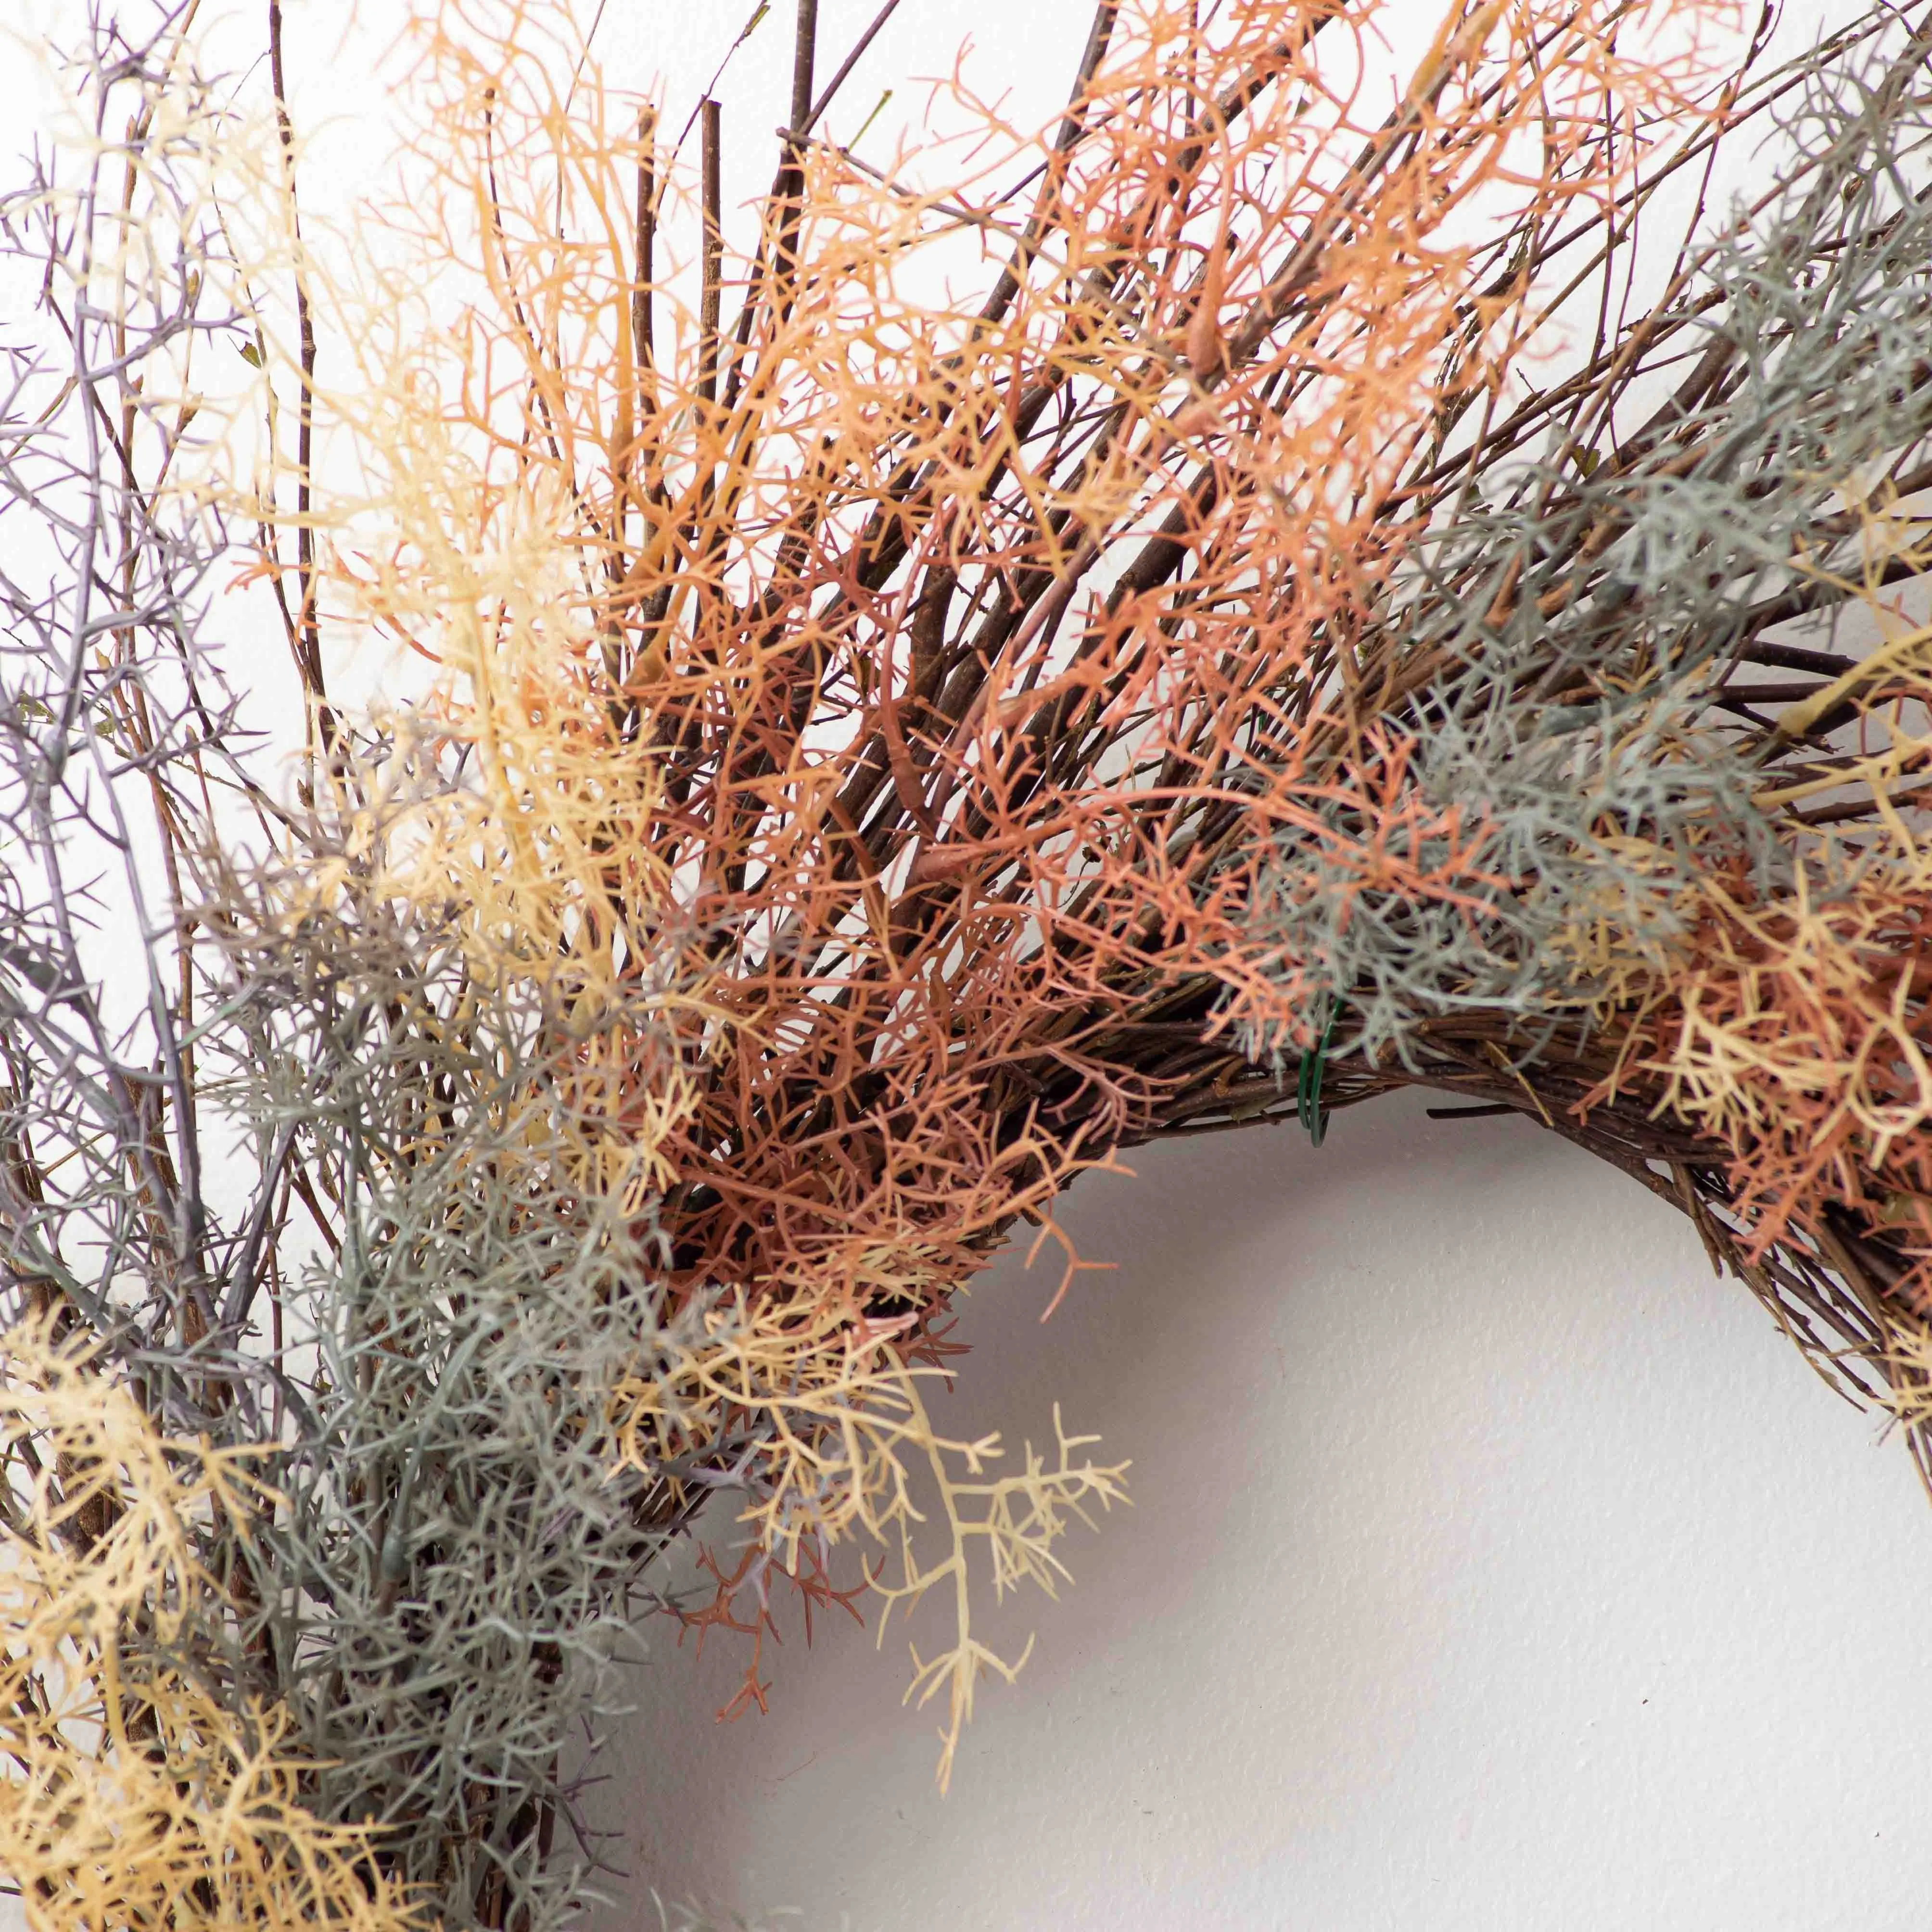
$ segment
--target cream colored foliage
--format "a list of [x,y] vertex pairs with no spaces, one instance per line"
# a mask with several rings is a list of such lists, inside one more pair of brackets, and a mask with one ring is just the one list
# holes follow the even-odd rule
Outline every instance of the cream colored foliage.
[[0,1734],[8,1768],[0,1784],[0,1868],[20,1890],[32,1932],[118,1932],[172,1927],[277,1929],[334,1924],[363,1932],[406,1932],[424,1923],[369,1861],[369,1833],[317,1820],[300,1802],[298,1762],[281,1753],[286,1721],[272,1708],[238,1713],[212,1696],[194,1658],[220,1622],[211,1581],[195,1560],[191,1525],[220,1516],[242,1530],[268,1499],[246,1473],[250,1452],[159,1440],[126,1392],[92,1372],[84,1355],[28,1328],[0,1342],[0,1434],[10,1477],[0,1595],[6,1646],[0,1669]]
[[1056,1453],[1051,1462],[1027,1443],[1018,1472],[994,1476],[988,1468],[1004,1454],[997,1436],[956,1441],[935,1431],[920,1393],[919,1382],[941,1372],[910,1366],[898,1346],[902,1324],[857,1323],[824,1307],[748,1302],[742,1298],[694,1318],[683,1348],[657,1376],[622,1390],[618,1433],[626,1462],[658,1469],[689,1447],[744,1436],[740,1466],[754,1499],[742,1515],[764,1548],[795,1568],[802,1544],[862,1540],[887,1553],[867,1580],[884,1603],[879,1639],[895,1606],[910,1612],[930,1591],[949,1592],[952,1614],[952,1642],[928,1659],[912,1647],[913,1678],[906,1698],[922,1706],[944,1690],[946,1701],[938,1777],[943,1790],[983,1670],[1012,1681],[1027,1659],[1004,1660],[974,1634],[975,1552],[982,1552],[998,1599],[1028,1581],[1053,1594],[1068,1574],[1055,1547],[1074,1520],[1092,1524],[1087,1505],[1126,1501],[1125,1463],[1104,1466],[1076,1454],[1098,1438],[1066,1436],[1055,1409]]

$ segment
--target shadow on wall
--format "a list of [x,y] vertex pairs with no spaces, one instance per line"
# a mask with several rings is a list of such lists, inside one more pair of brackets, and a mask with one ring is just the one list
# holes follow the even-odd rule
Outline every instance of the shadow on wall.
[[1320,1153],[1289,1130],[1198,1140],[1132,1156],[1138,1180],[1090,1176],[1064,1216],[1084,1256],[1118,1268],[1083,1276],[1048,1325],[1037,1324],[1058,1270],[1010,1256],[982,1278],[958,1331],[974,1348],[934,1418],[953,1432],[1051,1439],[1052,1402],[1132,1469],[1136,1508],[1068,1541],[1074,1586],[1003,1612],[994,1636],[1039,1645],[1016,1689],[988,1684],[944,1801],[934,1791],[932,1715],[902,1710],[906,1642],[833,1622],[774,1657],[770,1715],[714,1725],[744,1660],[721,1644],[694,1663],[656,1627],[635,1718],[614,1743],[598,1807],[630,1875],[595,1932],[656,1924],[650,1888],[752,1914],[794,1905],[803,1932],[1136,1932],[1139,1928],[1751,1928],[1906,1924],[1932,1882],[1918,1751],[1932,1728],[1932,1648],[1916,1640],[1932,1587],[1932,1516],[1903,1451],[1821,1387],[1740,1285],[1713,1282],[1688,1225],[1615,1173],[1520,1122],[1432,1123],[1408,1099],[1338,1119]]

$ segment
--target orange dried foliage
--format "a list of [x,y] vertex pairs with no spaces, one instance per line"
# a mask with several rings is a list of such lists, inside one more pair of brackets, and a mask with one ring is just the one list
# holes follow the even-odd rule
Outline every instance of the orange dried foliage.
[[[1171,6],[1130,10],[1078,106],[1080,142],[1012,142],[978,168],[1046,167],[1026,223],[991,196],[895,187],[836,148],[803,143],[752,260],[733,265],[748,320],[723,348],[720,400],[702,394],[708,347],[670,286],[635,280],[632,170],[663,176],[586,79],[572,115],[451,8],[432,49],[448,222],[419,235],[454,255],[458,198],[482,230],[484,290],[456,326],[392,367],[377,430],[392,540],[356,586],[363,608],[446,667],[441,728],[475,756],[478,812],[436,844],[422,878],[474,898],[479,940],[568,977],[585,996],[680,959],[686,1057],[662,1160],[675,1177],[664,1214],[680,1276],[863,1309],[931,1304],[979,1262],[996,1233],[1154,1117],[1166,1087],[1124,1067],[1120,1035],[1208,982],[1275,1035],[1306,1037],[1297,982],[1258,958],[1241,917],[1264,836],[1340,792],[1364,804],[1361,884],[1454,897],[1459,874],[1411,863],[1418,833],[1446,829],[1404,784],[1404,743],[1372,721],[1425,666],[1356,664],[1348,634],[1402,553],[1404,466],[1503,380],[1548,293],[1498,250],[1601,206],[1645,152],[1645,124],[1679,126],[1697,70],[1691,28],[1724,10],[1532,4],[1452,9],[1403,85],[1376,90],[1372,39],[1382,7],[1246,4],[1210,34]],[[986,302],[950,302],[939,278],[982,263],[990,279],[1016,249],[1026,264]],[[1624,52],[1682,38],[1675,64]],[[668,314],[661,316],[644,356],[638,301]],[[1456,838],[1475,880],[1479,827]]]
[[[1808,1246],[1854,1280],[1870,1275],[1903,1316],[1932,1317],[1932,1012],[1931,1010],[1932,865],[1906,778],[1925,758],[1932,687],[1922,668],[1924,635],[1908,628],[1838,682],[1858,694],[1852,734],[1864,753],[1822,778],[1779,789],[1775,803],[1852,794],[1856,814],[1849,830],[1793,828],[1794,874],[1789,890],[1769,897],[1731,867],[1716,867],[1700,884],[1694,930],[1681,954],[1622,1020],[1622,1064],[1600,1094],[1633,1083],[1730,1152],[1730,1206],[1754,1258],[1790,1240]],[[1786,716],[1794,730],[1810,719]]]
[[[440,664],[431,752],[466,760],[464,792],[416,815],[396,886],[466,914],[480,969],[532,974],[584,1007],[656,983],[674,1047],[587,1070],[619,1134],[635,1126],[679,1292],[804,1310],[810,1348],[880,1321],[916,1363],[934,1316],[1018,1216],[1040,1220],[1071,1177],[1151,1130],[1181,1091],[1236,1066],[1229,1028],[1306,1045],[1312,979],[1262,947],[1244,916],[1274,830],[1324,831],[1325,800],[1356,807],[1348,891],[1469,898],[1487,884],[1481,826],[1424,802],[1406,779],[1412,741],[1379,718],[1437,667],[1357,652],[1362,625],[1435,502],[1405,484],[1468,410],[1496,403],[1559,293],[1543,251],[1614,204],[1654,141],[1694,123],[1732,8],[1616,0],[1492,0],[1415,17],[1379,0],[1244,0],[1202,27],[1187,7],[1110,8],[1066,121],[1034,137],[1010,134],[957,77],[941,92],[969,137],[880,170],[821,139],[786,136],[753,249],[703,289],[663,249],[698,226],[650,114],[530,52],[550,24],[544,9],[444,8],[425,46],[424,189],[390,214],[392,236],[443,278],[435,304],[379,280],[359,323],[369,386],[334,400],[374,472],[377,508],[334,519],[333,600]],[[761,1527],[782,1544],[799,1496],[773,1468]],[[388,812],[383,774],[358,771],[350,790]],[[1143,1052],[1180,1028],[1198,1042],[1192,1055]]]

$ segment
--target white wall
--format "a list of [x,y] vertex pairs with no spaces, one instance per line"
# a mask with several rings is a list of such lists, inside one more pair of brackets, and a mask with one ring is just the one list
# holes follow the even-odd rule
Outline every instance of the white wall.
[[1139,1928],[1538,1928],[1810,1932],[1918,1923],[1932,1880],[1922,1755],[1932,1726],[1932,1516],[1903,1448],[1824,1389],[1739,1284],[1713,1280],[1688,1223],[1618,1174],[1516,1121],[1430,1123],[1405,1098],[1338,1118],[1318,1153],[1292,1130],[1262,1130],[1141,1153],[1137,1181],[1091,1177],[1070,1196],[1066,1225],[1114,1274],[1088,1276],[1042,1329],[1052,1270],[1004,1262],[976,1290],[961,1330],[975,1346],[940,1415],[961,1430],[1050,1434],[1052,1401],[1134,1463],[1136,1507],[1070,1547],[1078,1583],[1059,1604],[1026,1603],[1039,1646],[1017,1688],[988,1688],[945,1800],[934,1791],[932,1722],[899,1708],[907,1652],[836,1623],[778,1657],[770,1715],[713,1724],[742,1659],[709,1651],[697,1668],[660,1628],[598,1801],[632,1875],[596,1932],[656,1924],[648,1888],[752,1913],[793,1904],[812,1932],[1139,1932]]

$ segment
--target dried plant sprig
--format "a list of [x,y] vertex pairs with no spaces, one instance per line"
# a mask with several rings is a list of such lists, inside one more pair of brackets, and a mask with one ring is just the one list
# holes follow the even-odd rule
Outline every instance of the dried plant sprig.
[[[1723,10],[1675,14],[1676,56],[1624,59],[1642,9],[1526,6],[1454,10],[1414,70],[1374,74],[1359,37],[1375,8],[1254,5],[1204,35],[1165,9],[1103,12],[1065,122],[1002,161],[1045,157],[1033,214],[814,148],[741,262],[739,326],[718,343],[718,230],[700,194],[696,296],[615,217],[647,183],[653,248],[662,248],[676,177],[573,61],[569,117],[540,57],[450,13],[429,39],[430,178],[399,220],[428,254],[478,262],[468,305],[363,329],[379,345],[368,399],[344,399],[385,487],[343,585],[353,610],[445,666],[436,716],[475,806],[452,838],[491,944],[606,997],[678,929],[694,932],[679,1101],[656,1148],[671,1180],[654,1210],[676,1297],[746,1293],[849,1323],[928,1318],[1010,1224],[1122,1142],[1277,1112],[1267,1063],[1344,1013],[1331,1098],[1421,1078],[1531,1110],[1689,1206],[1714,1252],[1773,1281],[1707,1122],[1654,1118],[1655,1091],[1629,1088],[1636,1017],[1684,958],[1702,881],[1740,857],[1761,880],[1780,876],[1756,754],[1708,721],[1741,702],[1720,680],[1781,646],[1758,634],[1823,580],[1801,556],[1885,433],[1915,444],[1918,392],[1886,360],[1913,331],[1910,221],[1824,190],[1790,103],[1852,96],[1906,31],[1877,14],[1781,68],[1740,40],[1722,64]],[[1760,135],[1796,141],[1786,198],[1832,206],[1868,245],[1826,248],[1850,293],[1798,318],[1818,341],[1787,356],[1792,317],[1762,286],[1781,244],[1688,218],[1684,250],[1648,317],[1602,318],[1580,366],[1511,407],[1509,388],[1592,290],[1609,289],[1659,186]],[[1775,1300],[1844,1320],[1829,1257],[1783,1252]],[[982,303],[939,292],[962,249],[996,276]],[[1911,145],[1911,97],[1889,82],[1884,137]],[[1690,337],[1696,366],[1633,419]],[[1874,172],[1854,140],[1823,172]],[[782,1517],[791,1466],[763,1491]],[[1700,467],[1707,431],[1729,467]]]
[[[1332,622],[1395,567],[1402,526],[1384,507],[1403,456],[1478,392],[1544,297],[1525,275],[1478,297],[1503,249],[1454,238],[1466,208],[1515,236],[1614,191],[1647,148],[1642,118],[1679,113],[1692,70],[1624,62],[1588,8],[1458,15],[1384,117],[1365,118],[1322,61],[1363,22],[1343,10],[1251,6],[1198,44],[1162,10],[1120,24],[1054,160],[1023,267],[988,315],[911,295],[917,260],[961,241],[958,192],[927,197],[817,153],[784,276],[769,250],[749,261],[743,350],[718,401],[668,352],[644,377],[620,319],[674,291],[634,284],[612,220],[634,154],[593,110],[565,123],[541,94],[520,102],[470,33],[436,43],[450,210],[482,211],[478,306],[439,338],[418,327],[369,428],[388,476],[392,538],[357,587],[364,612],[448,664],[446,729],[468,749],[496,821],[541,788],[541,850],[491,851],[509,916],[574,920],[570,958],[602,975],[651,952],[667,905],[707,928],[707,1046],[664,1221],[679,1273],[872,1303],[880,1257],[916,1237],[914,1276],[936,1282],[1111,1142],[1155,1126],[1172,1082],[1120,1061],[1115,1028],[1156,1023],[1178,978],[1282,1001],[1246,920],[1240,823],[1294,822],[1306,763],[1273,769],[1256,736],[1315,705],[1309,745],[1346,750]],[[1628,148],[1562,105],[1608,89],[1640,126]],[[1533,178],[1510,164],[1530,134],[1562,142]],[[1103,560],[1115,581],[1072,623],[1072,593]],[[457,232],[419,195],[413,216],[442,250]],[[976,225],[962,238],[999,260],[1007,242]],[[549,220],[554,167],[563,179],[562,236]]]
[[[250,172],[250,131],[218,110],[172,17],[141,42],[98,17],[70,76],[93,122],[3,208],[14,254],[38,270],[45,333],[13,350],[1,472],[10,569],[0,657],[0,1256],[13,1311],[53,1323],[163,1438],[242,1454],[275,1498],[244,1526],[219,1515],[197,1527],[194,1706],[116,1776],[183,1781],[188,1810],[232,1789],[236,1829],[280,1805],[316,1848],[354,1844],[357,1923],[404,1899],[445,1927],[561,1924],[595,1863],[562,1762],[574,1724],[614,1707],[608,1670],[631,1587],[669,1530],[602,1435],[615,1374],[650,1358],[657,1303],[632,1230],[604,1228],[650,1193],[638,1113],[608,1118],[602,1101],[661,1031],[651,999],[560,1030],[540,974],[472,976],[473,929],[459,919],[398,918],[382,891],[382,842],[408,757],[380,797],[322,784],[308,808],[286,808],[266,787],[205,619],[214,574],[236,560],[212,487],[254,407],[265,340],[219,195]],[[171,1923],[232,1904],[236,1923],[280,1923],[310,1910],[294,1880],[223,1826],[195,1837],[178,1818],[154,1857],[179,1894]],[[80,1882],[22,1786],[17,1878],[67,1904]],[[56,1520],[93,1506],[86,1477],[46,1431],[20,1442]],[[42,1709],[62,1709],[63,1663],[31,1643],[18,1656]],[[110,1845],[98,1884],[145,1899],[142,1854],[116,1876]]]
[[[1923,828],[1908,777],[1922,754],[1924,697],[1915,625],[1899,598],[1923,572],[1929,295],[1922,270],[1929,123],[1920,37],[1900,32],[1890,45],[1855,41],[1772,76],[1774,182],[1687,243],[1654,305],[1465,456],[1450,512],[1411,549],[1412,584],[1376,617],[1391,649],[1443,667],[1409,705],[1403,781],[1428,805],[1456,808],[1475,884],[1454,875],[1454,840],[1437,834],[1411,861],[1450,890],[1357,881],[1314,840],[1289,842],[1263,908],[1288,956],[1324,962],[1364,1060],[1444,1072],[1430,1025],[1499,1011],[1522,1016],[1509,1055],[1547,1104],[1567,1106],[1579,1131],[1613,1097],[1636,1096],[1712,1150],[1652,1147],[1707,1235],[1824,1346],[1852,1346],[1882,1381],[1890,1344],[1927,1315],[1917,1200],[1926,1122],[1920,993],[1909,955],[1923,915]],[[1538,1078],[1556,1059],[1600,1071],[1566,1092]]]
[[[909,1365],[897,1343],[913,1318],[854,1325],[844,1311],[820,1304],[802,1307],[740,1295],[730,1304],[688,1311],[652,1378],[620,1389],[618,1406],[626,1462],[686,1486],[728,1456],[730,1477],[758,1499],[745,1514],[764,1562],[725,1576],[713,1566],[725,1607],[742,1592],[764,1590],[772,1567],[791,1580],[824,1576],[824,1557],[843,1541],[878,1545],[881,1561],[866,1566],[865,1586],[880,1598],[880,1641],[893,1606],[910,1612],[932,1590],[946,1589],[953,1626],[950,1644],[928,1659],[913,1648],[914,1674],[906,1697],[922,1706],[944,1688],[948,1699],[938,1778],[945,1788],[980,1674],[990,1670],[1012,1682],[1032,1646],[1008,1663],[973,1634],[980,1550],[996,1600],[1027,1582],[1053,1595],[1068,1573],[1055,1547],[1075,1520],[1093,1525],[1087,1505],[1125,1501],[1125,1463],[1103,1466],[1073,1455],[1099,1438],[1067,1436],[1054,1410],[1058,1458],[1051,1467],[1027,1443],[1017,1474],[991,1473],[1003,1452],[998,1436],[953,1441],[934,1429],[917,1383],[939,1370]],[[743,1700],[764,1700],[754,1648]],[[764,1629],[715,1612],[699,1626]],[[922,1551],[930,1521],[939,1546]]]
[[34,1928],[195,1924],[288,1928],[328,1924],[370,1932],[405,1932],[424,1924],[402,1886],[374,1859],[368,1827],[324,1822],[303,1802],[304,1760],[292,1746],[282,1712],[252,1703],[238,1710],[224,1694],[236,1638],[232,1598],[205,1566],[209,1552],[250,1538],[276,1501],[258,1478],[259,1453],[159,1439],[129,1390],[104,1376],[86,1348],[54,1340],[59,1322],[49,1316],[0,1342],[0,1462],[7,1472],[0,1620],[0,1742],[10,1773],[0,1784],[0,1866],[15,1880]]
[[[542,63],[452,11],[428,40],[426,164],[398,225],[428,259],[476,261],[471,303],[436,322],[382,281],[356,336],[374,347],[368,392],[341,401],[382,485],[377,516],[336,532],[351,608],[446,667],[435,722],[464,770],[460,816],[425,832],[423,896],[470,904],[485,950],[548,971],[597,1009],[662,954],[668,928],[694,929],[676,1110],[645,1084],[670,1184],[654,1211],[678,1294],[738,1294],[826,1312],[822,1347],[849,1324],[929,1315],[1019,1213],[1040,1213],[1072,1174],[1158,1124],[1175,1078],[1120,1062],[1120,1040],[1191,999],[1198,1042],[1217,986],[1280,999],[1240,906],[1260,847],[1202,837],[1198,813],[1293,814],[1298,770],[1256,796],[1244,728],[1330,698],[1330,610],[1387,576],[1401,534],[1381,505],[1400,458],[1533,319],[1539,296],[1526,278],[1502,303],[1477,299],[1480,251],[1450,238],[1463,209],[1492,202],[1502,223],[1552,224],[1626,176],[1646,140],[1582,135],[1563,101],[1608,86],[1635,116],[1676,110],[1693,70],[1622,62],[1590,9],[1455,17],[1380,121],[1362,118],[1323,56],[1358,21],[1344,9],[1249,8],[1217,39],[1156,10],[1096,36],[1026,228],[870,176],[842,153],[814,152],[760,232],[722,385],[715,376],[718,229],[704,206],[697,320],[670,284],[639,280],[627,173],[660,197],[673,179],[574,62],[571,116]],[[755,1513],[775,1535],[802,1498],[822,1513],[825,1468],[780,1433]],[[987,304],[935,302],[920,274],[962,241],[996,264],[1021,248]],[[1070,626],[1070,593],[1109,550],[1119,582]],[[1522,178],[1505,159],[1528,130],[1560,140],[1542,175]],[[1292,686],[1232,701],[1264,666]]]

